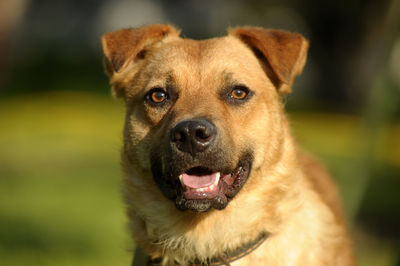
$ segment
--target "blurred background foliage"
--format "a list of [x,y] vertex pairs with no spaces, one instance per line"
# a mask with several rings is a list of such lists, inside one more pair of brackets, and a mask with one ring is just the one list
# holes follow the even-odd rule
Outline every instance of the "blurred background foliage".
[[292,95],[285,99],[288,112],[292,119],[293,132],[303,147],[317,155],[333,173],[340,187],[358,259],[359,265],[400,265],[400,2],[395,0],[340,0],[336,1],[296,0],[215,0],[70,0],[66,1],[36,0],[1,0],[0,6],[0,265],[129,265],[134,247],[125,228],[126,219],[119,193],[122,173],[119,168],[119,152],[124,111],[122,103],[111,98],[107,79],[102,70],[102,54],[98,37],[107,31],[153,23],[171,23],[182,29],[185,37],[199,39],[224,35],[228,26],[253,25],[297,31],[306,36],[311,42],[307,66],[295,84]]

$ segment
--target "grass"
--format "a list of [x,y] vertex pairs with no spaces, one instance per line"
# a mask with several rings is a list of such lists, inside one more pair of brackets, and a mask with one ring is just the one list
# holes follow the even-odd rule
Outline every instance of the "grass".
[[[124,112],[122,104],[106,96],[77,92],[48,92],[39,94],[24,95],[0,100],[0,120],[2,124],[0,132],[0,251],[1,265],[77,265],[129,265],[132,255],[133,244],[127,234],[123,205],[120,198],[119,189],[122,174],[119,168],[119,153]],[[363,145],[360,136],[359,120],[355,117],[330,114],[319,115],[297,113],[292,115],[294,133],[299,141],[308,149],[324,160],[338,178],[346,203],[351,202],[354,183],[349,182],[349,166],[360,161],[359,153]],[[392,265],[395,255],[394,244],[389,242],[379,246],[380,240],[363,233],[356,238],[359,243],[360,265]],[[400,126],[392,125],[382,136],[380,148],[376,154],[377,159],[395,167],[400,165],[400,144],[399,140]]]
[[31,95],[6,100],[0,103],[1,120],[3,125],[0,135],[0,257],[3,265],[129,265],[133,247],[126,235],[124,211],[119,194],[119,184],[121,175],[118,163],[123,110],[120,104],[107,97],[77,93],[49,93],[51,94]]

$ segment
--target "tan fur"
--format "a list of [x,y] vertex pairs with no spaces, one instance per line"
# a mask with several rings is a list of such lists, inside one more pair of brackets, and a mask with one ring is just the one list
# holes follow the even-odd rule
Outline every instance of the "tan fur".
[[[249,255],[231,264],[238,265],[353,265],[351,249],[334,184],[324,170],[308,156],[298,150],[292,138],[281,101],[281,93],[288,93],[296,75],[300,74],[305,62],[308,43],[301,35],[253,27],[230,29],[228,36],[201,41],[179,38],[179,31],[170,26],[156,25],[142,28],[123,30],[106,34],[102,40],[108,74],[115,94],[125,99],[127,109],[122,156],[122,163],[126,175],[124,181],[124,194],[132,237],[152,257],[163,256],[163,265],[173,265],[174,261],[184,265],[195,258],[206,260],[228,250],[232,250],[255,238],[262,231],[270,232],[270,236],[262,245]],[[167,149],[168,133],[172,126],[185,119],[204,116],[213,121],[218,128],[226,156],[235,165],[239,159],[240,151],[251,148],[254,153],[252,171],[245,185],[223,210],[212,210],[202,213],[177,210],[172,201],[166,199],[154,182],[150,169],[150,148],[155,147],[161,150]],[[178,89],[179,99],[168,109],[152,108],[143,104],[145,92],[154,87],[166,87],[170,82]],[[237,108],[228,105],[218,98],[218,90],[234,82],[244,83],[256,93],[246,104]],[[145,48],[145,53],[137,57]]]

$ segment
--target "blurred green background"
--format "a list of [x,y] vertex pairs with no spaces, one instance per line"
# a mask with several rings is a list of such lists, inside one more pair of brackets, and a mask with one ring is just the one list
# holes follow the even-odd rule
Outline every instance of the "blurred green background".
[[226,27],[240,25],[256,25],[302,32],[311,42],[308,62],[303,74],[296,82],[291,95],[285,99],[294,134],[303,147],[317,155],[333,173],[339,185],[353,238],[359,265],[400,265],[400,6],[399,1],[357,0],[338,1],[292,0],[279,1],[197,0],[79,0],[61,1],[39,0],[1,0],[0,8],[0,265],[129,265],[132,258],[134,246],[127,233],[124,209],[120,196],[121,171],[119,165],[119,150],[121,145],[124,108],[122,102],[110,98],[108,81],[102,70],[102,54],[98,38],[106,31],[152,23],[172,23],[183,30],[184,37],[199,39],[225,34]]

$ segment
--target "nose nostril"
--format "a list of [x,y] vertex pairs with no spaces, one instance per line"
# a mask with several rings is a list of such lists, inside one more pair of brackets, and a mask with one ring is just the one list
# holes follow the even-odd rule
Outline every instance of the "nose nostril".
[[177,131],[173,134],[173,141],[178,142],[183,142],[185,139],[184,134],[182,133],[183,132]]
[[195,132],[195,136],[198,141],[205,142],[209,141],[211,137],[211,133],[210,135],[205,129],[197,129]]
[[195,132],[195,136],[198,138],[203,138],[201,139],[205,138],[205,134],[204,130],[198,130]]

